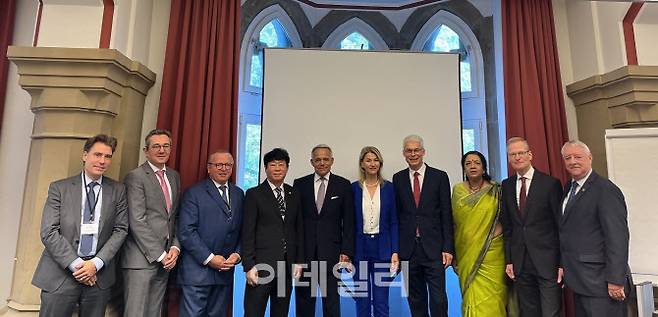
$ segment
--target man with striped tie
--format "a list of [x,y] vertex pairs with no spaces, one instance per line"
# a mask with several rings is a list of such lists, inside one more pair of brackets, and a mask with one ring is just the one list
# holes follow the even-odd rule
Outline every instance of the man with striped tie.
[[244,299],[245,317],[259,317],[264,316],[268,300],[270,301],[270,316],[288,316],[292,284],[291,274],[297,279],[301,276],[301,268],[299,264],[304,263],[302,210],[300,195],[292,186],[284,183],[290,160],[288,152],[280,148],[276,148],[266,154],[263,158],[267,179],[258,186],[247,191],[245,199],[242,232],[242,248],[243,264],[247,282]]

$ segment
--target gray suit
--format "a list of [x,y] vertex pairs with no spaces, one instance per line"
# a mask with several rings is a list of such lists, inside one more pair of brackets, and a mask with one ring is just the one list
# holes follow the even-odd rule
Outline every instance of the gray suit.
[[180,175],[172,169],[167,168],[165,174],[170,184],[172,199],[171,211],[167,211],[165,198],[158,178],[147,161],[145,163],[128,173],[124,180],[127,190],[128,205],[129,209],[128,215],[130,227],[128,236],[123,248],[120,264],[122,270],[124,285],[124,297],[125,303],[124,316],[160,316],[160,311],[162,304],[169,274],[157,260],[173,246],[180,248],[180,244],[176,235],[176,222],[180,185]]
[[[68,267],[78,256],[77,251],[80,237],[82,188],[82,176],[78,175],[51,183],[49,189],[42,217],[40,236],[45,247],[31,283],[42,289],[41,316],[70,316],[80,300],[80,316],[103,316],[106,304],[109,299],[110,287],[115,283],[115,274],[114,257],[124,241],[128,231],[127,206],[124,185],[106,177],[102,177],[102,211],[99,221],[98,242],[95,255],[105,263],[97,275],[96,286],[90,287],[77,282]],[[93,302],[88,305],[83,304],[89,300]]]

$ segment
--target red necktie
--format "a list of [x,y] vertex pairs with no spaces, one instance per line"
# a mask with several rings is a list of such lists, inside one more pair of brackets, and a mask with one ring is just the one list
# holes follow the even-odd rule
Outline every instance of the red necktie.
[[417,176],[421,175],[417,172],[414,172],[413,189],[413,195],[415,203],[417,208],[419,207],[420,197],[420,184],[419,177]]
[[[420,186],[419,175],[421,175],[417,172],[414,172],[413,191],[413,195],[416,207],[418,208],[419,207],[420,197]],[[420,231],[418,226],[417,224],[416,233],[416,237],[420,237]]]
[[521,186],[519,196],[519,212],[522,218],[524,217],[525,211],[526,200],[527,196],[526,191],[526,177],[521,177]]
[[166,182],[164,178],[164,170],[160,170],[154,173],[158,176],[158,177],[161,189],[162,189],[165,199],[168,214],[171,210],[171,208],[172,202],[171,204],[171,199],[168,188]]

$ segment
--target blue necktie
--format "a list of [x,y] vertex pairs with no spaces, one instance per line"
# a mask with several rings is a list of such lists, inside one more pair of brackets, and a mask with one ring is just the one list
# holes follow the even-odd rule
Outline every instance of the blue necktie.
[[568,206],[572,203],[577,192],[578,184],[576,181],[573,181],[571,187],[569,198],[568,198],[566,206]]
[[[96,198],[94,190],[95,186],[99,184],[96,182],[92,182],[88,184],[89,189],[88,189],[85,201],[85,206],[83,214],[83,223],[86,224],[92,223],[94,219],[94,209],[96,205]],[[80,255],[85,257],[87,256],[91,256],[93,245],[93,234],[82,234],[80,240]]]

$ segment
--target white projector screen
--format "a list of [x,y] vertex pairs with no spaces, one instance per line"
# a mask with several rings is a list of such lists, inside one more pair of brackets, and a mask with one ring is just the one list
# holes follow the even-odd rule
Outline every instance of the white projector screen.
[[[335,161],[331,171],[352,181],[358,179],[358,157],[362,146],[375,145],[382,153],[384,162],[382,171],[385,178],[390,180],[393,174],[407,166],[402,155],[402,139],[409,134],[418,134],[424,138],[426,151],[425,160],[429,165],[447,171],[452,185],[462,180],[460,162],[462,150],[459,74],[459,54],[300,49],[265,49],[263,96],[261,156],[276,147],[285,148],[290,153],[291,161],[286,183],[292,184],[294,179],[311,173],[310,150],[317,144],[323,143],[332,146]],[[265,179],[264,169],[261,163],[260,179]]]

